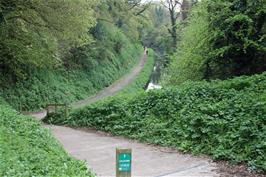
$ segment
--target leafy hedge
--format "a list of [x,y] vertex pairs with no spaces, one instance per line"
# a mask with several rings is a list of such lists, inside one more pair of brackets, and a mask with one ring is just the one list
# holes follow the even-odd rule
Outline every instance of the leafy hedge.
[[21,115],[0,101],[0,171],[0,176],[53,176],[95,176],[90,172],[89,172],[85,164],[70,157],[68,155],[59,144],[52,136],[49,131],[41,127],[40,123],[27,116]]
[[241,77],[225,81],[201,82],[188,82],[176,88],[170,88],[163,90],[151,91],[147,93],[140,92],[137,96],[119,96],[111,98],[72,112],[68,118],[59,118],[55,121],[60,124],[65,124],[73,126],[91,127],[110,132],[116,135],[121,135],[147,142],[167,146],[176,147],[182,150],[197,153],[202,153],[211,155],[215,159],[226,159],[236,163],[244,162],[248,164],[251,169],[256,169],[266,171],[266,73],[259,75],[255,75],[251,77]]

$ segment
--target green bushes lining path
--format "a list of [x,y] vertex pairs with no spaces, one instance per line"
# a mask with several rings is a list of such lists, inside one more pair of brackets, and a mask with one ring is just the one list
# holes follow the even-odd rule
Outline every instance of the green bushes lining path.
[[90,172],[88,171],[85,164],[70,157],[67,154],[59,144],[46,129],[42,128],[39,122],[29,117],[21,115],[12,109],[0,100],[0,171],[0,176],[53,176],[95,176]]
[[215,159],[224,159],[229,160],[235,163],[246,163],[252,169],[266,171],[266,73],[259,75],[255,75],[251,77],[241,77],[230,80],[223,81],[203,82],[187,82],[181,85],[177,88],[170,88],[163,90],[151,91],[147,93],[140,93],[134,97],[127,96],[120,96],[114,97],[72,112],[68,118],[60,118],[49,120],[52,122],[60,124],[65,124],[73,126],[90,127],[109,132],[115,135],[120,135],[146,142],[167,146],[176,147],[184,151],[190,151],[194,153],[202,153],[210,155]]
[[113,60],[109,61],[104,61],[94,64],[94,68],[91,70],[75,70],[67,72],[68,71],[56,71],[48,70],[38,71],[37,74],[26,81],[7,88],[4,88],[2,92],[2,97],[11,105],[18,110],[28,111],[37,110],[49,103],[70,103],[87,97],[94,94],[98,91],[107,86],[127,73],[138,62],[140,57],[142,54],[142,50],[140,46],[130,44],[130,41],[127,41],[127,44],[121,55],[114,56]]
[[[114,94],[116,95],[113,96],[104,98],[98,101],[98,103],[103,102],[108,102],[108,100],[117,99],[124,99],[125,96],[128,100],[129,97],[134,97],[134,96],[144,92],[144,88],[148,81],[149,81],[149,77],[152,73],[153,66],[154,64],[155,54],[153,50],[151,49],[149,49],[149,54],[144,66],[139,74],[125,87],[121,90]],[[58,113],[50,114],[48,118],[47,116],[43,121],[49,124],[50,123],[59,124],[63,123],[60,121],[64,121],[61,116],[62,115],[64,114],[64,110],[62,108]],[[74,109],[70,111],[75,111],[75,109]]]

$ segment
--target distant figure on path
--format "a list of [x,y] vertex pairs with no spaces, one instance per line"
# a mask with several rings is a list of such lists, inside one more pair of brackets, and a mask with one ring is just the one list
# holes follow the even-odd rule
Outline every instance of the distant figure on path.
[[146,54],[147,56],[148,54],[148,49],[145,45],[144,47],[143,45],[144,51]]

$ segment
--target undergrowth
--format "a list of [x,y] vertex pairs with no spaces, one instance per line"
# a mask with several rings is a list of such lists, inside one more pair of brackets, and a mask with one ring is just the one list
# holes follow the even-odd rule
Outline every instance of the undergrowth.
[[76,160],[69,156],[52,136],[48,130],[41,127],[41,124],[37,121],[30,117],[21,115],[6,104],[0,100],[0,171],[0,176],[24,176],[22,177],[31,176],[90,176],[90,177],[94,176],[86,167],[85,163]]
[[99,102],[81,109],[73,110],[68,118],[59,117],[56,122],[62,124],[66,124],[71,126],[90,127],[109,132],[115,135],[120,135],[142,141],[165,146],[175,147],[184,151],[189,151],[195,153],[202,153],[210,155],[215,159],[229,160],[234,163],[245,163],[252,169],[266,171],[266,73],[260,75],[256,75],[249,77],[245,76],[236,78],[231,80],[206,82],[187,82],[176,88],[170,88],[156,91],[142,92],[132,96],[128,95],[119,95]]

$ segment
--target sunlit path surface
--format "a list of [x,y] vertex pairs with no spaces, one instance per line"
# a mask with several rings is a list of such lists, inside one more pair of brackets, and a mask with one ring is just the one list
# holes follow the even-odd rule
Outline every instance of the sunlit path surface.
[[64,147],[67,152],[78,159],[85,160],[89,167],[99,176],[115,176],[115,150],[117,147],[128,148],[132,148],[133,161],[132,170],[132,176],[159,177],[190,176],[219,176],[215,170],[217,166],[208,159],[200,157],[193,157],[192,155],[184,154],[165,148],[160,148],[149,145],[143,144],[133,141],[118,137],[109,136],[108,134],[90,130],[78,130],[66,127],[56,126],[45,126],[50,129],[54,135]]

